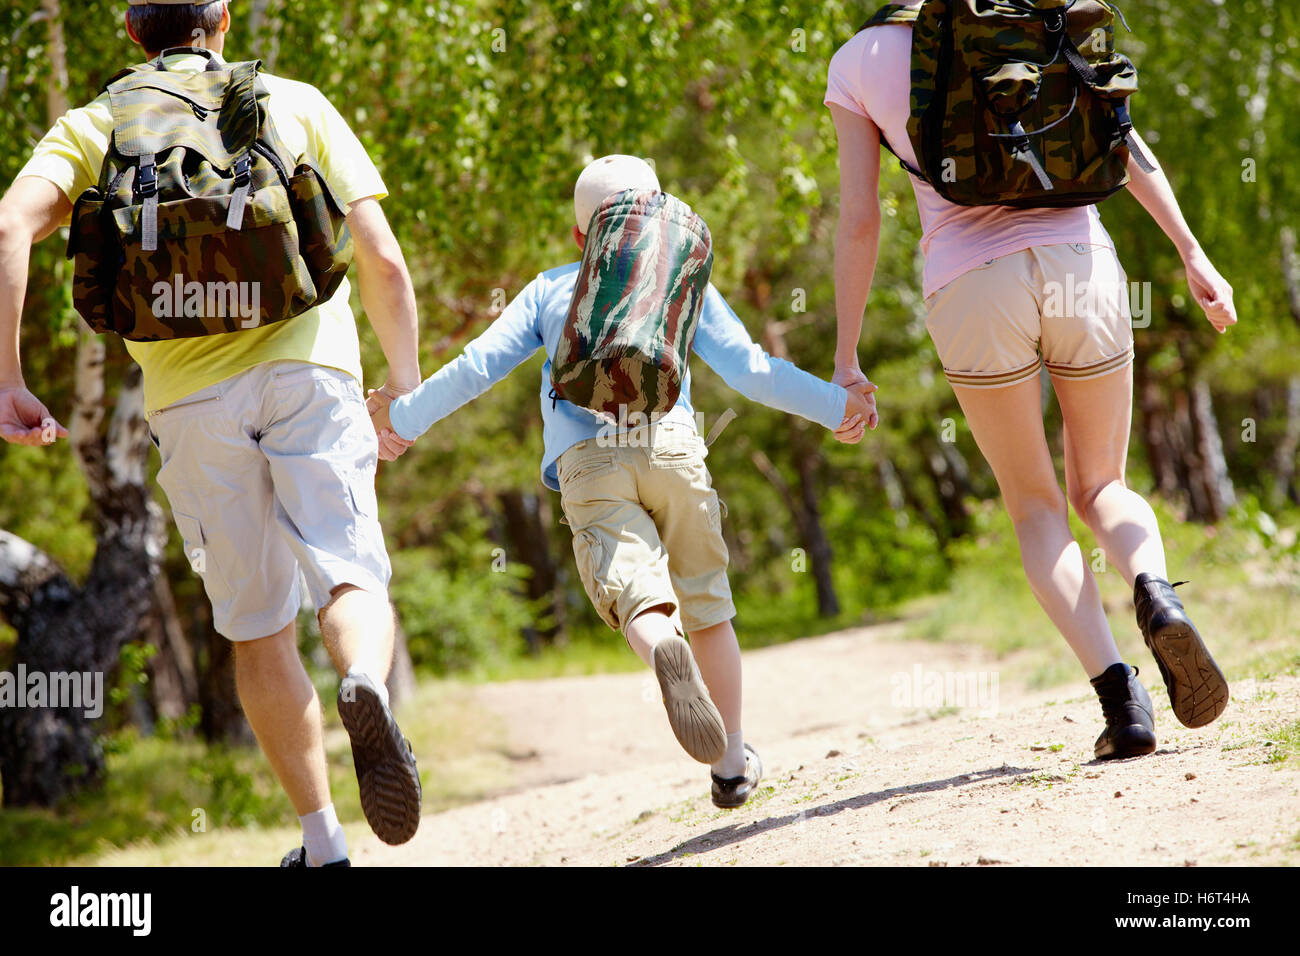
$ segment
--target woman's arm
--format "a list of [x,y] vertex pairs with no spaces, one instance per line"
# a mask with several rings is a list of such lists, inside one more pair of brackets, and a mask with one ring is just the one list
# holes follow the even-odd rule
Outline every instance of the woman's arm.
[[832,103],[830,109],[837,133],[840,177],[840,209],[835,241],[834,273],[837,323],[834,382],[843,386],[867,380],[861,371],[857,354],[865,309],[876,267],[881,220],[878,192],[880,165],[880,133],[875,124],[866,117]]
[[1156,169],[1148,174],[1130,157],[1128,164],[1130,179],[1128,189],[1172,242],[1183,260],[1191,293],[1217,331],[1221,333],[1237,322],[1231,287],[1212,265],[1184,218],[1167,178],[1151,150],[1139,137],[1139,144]]

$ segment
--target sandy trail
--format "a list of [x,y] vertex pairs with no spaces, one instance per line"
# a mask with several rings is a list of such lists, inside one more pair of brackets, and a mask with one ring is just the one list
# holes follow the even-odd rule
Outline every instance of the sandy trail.
[[899,626],[882,624],[746,653],[746,736],[764,758],[762,792],[740,811],[719,811],[710,804],[708,771],[677,748],[649,673],[484,685],[474,691],[478,702],[504,720],[515,776],[510,792],[424,818],[418,835],[403,847],[388,847],[373,838],[352,848],[356,865],[845,865],[1184,865],[1300,863],[1300,758],[1271,759],[1284,752],[1269,737],[1300,714],[1300,677],[1235,683],[1230,710],[1210,728],[1190,732],[1176,723],[1153,662],[1138,660],[1157,707],[1158,752],[1148,757],[1102,764],[1092,759],[1092,743],[1101,727],[1099,706],[1087,685],[1034,693],[999,678],[995,716],[986,713],[989,698],[956,708],[923,698],[909,707],[898,696],[904,686],[919,690],[946,674],[968,674],[1001,675],[995,658],[977,649],[899,640]]

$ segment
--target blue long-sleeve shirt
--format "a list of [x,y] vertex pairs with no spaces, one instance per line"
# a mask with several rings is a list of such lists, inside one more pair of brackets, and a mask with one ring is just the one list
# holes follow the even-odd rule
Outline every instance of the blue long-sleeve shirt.
[[[546,353],[540,391],[543,420],[544,455],[540,473],[545,486],[559,491],[555,462],[564,451],[582,441],[596,438],[610,426],[597,413],[563,400],[552,401],[550,371],[573,293],[580,264],[575,262],[544,272],[528,284],[484,333],[466,346],[464,351],[411,393],[393,402],[389,410],[393,427],[402,438],[413,441],[435,423],[483,393],[542,348]],[[805,372],[785,360],[772,358],[757,344],[717,290],[710,283],[691,350],[719,374],[726,383],[751,400],[785,412],[797,414],[833,430],[843,421],[848,396],[844,389]],[[678,401],[665,420],[694,422],[688,369]]]

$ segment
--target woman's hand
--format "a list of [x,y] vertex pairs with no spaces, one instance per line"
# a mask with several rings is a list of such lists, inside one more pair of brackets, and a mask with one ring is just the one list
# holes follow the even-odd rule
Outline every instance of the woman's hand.
[[1207,318],[1219,333],[1224,333],[1227,328],[1237,323],[1232,287],[1215,268],[1201,248],[1197,246],[1184,259],[1187,278],[1192,296],[1205,313]]

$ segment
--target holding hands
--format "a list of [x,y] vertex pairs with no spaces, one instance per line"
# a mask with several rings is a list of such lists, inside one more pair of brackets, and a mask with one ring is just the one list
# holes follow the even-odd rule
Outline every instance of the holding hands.
[[874,394],[878,387],[870,382],[858,367],[839,367],[831,381],[845,388],[848,393],[844,420],[834,433],[835,438],[842,443],[855,444],[861,440],[867,428],[874,430],[879,422]]
[[413,389],[403,389],[386,384],[379,389],[372,389],[367,394],[366,405],[379,442],[379,458],[385,461],[394,461],[415,443],[400,437],[393,428],[389,408],[394,400]]

